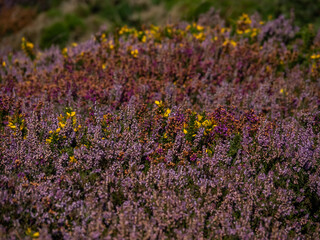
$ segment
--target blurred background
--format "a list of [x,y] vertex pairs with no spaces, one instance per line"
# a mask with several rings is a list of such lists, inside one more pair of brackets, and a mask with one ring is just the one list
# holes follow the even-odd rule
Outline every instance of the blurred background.
[[200,0],[0,0],[0,48],[7,48],[18,49],[23,36],[43,49],[50,47],[52,44],[63,47],[72,42],[78,42],[86,40],[102,27],[106,30],[111,32],[118,27],[124,25],[135,27],[152,24],[158,25],[170,23],[174,23],[181,20],[191,21],[197,21],[200,15],[206,13],[212,8],[219,12],[221,16],[225,19],[227,24],[236,19],[243,13],[253,14],[258,13],[265,20],[277,17],[282,14],[288,17],[293,16],[297,25],[303,27],[312,23],[317,30],[320,25],[320,0]]

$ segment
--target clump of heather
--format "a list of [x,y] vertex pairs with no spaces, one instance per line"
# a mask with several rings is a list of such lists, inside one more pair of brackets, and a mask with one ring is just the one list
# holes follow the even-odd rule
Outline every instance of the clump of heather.
[[320,228],[320,90],[319,86],[320,68],[320,41],[313,29],[301,30],[292,25],[292,21],[281,17],[268,22],[244,14],[230,27],[226,27],[221,19],[215,17],[217,24],[210,27],[203,18],[199,23],[147,27],[139,30],[124,27],[110,36],[101,31],[90,41],[72,45],[62,50],[54,47],[42,52],[26,39],[22,40],[22,51],[0,56],[0,237],[8,239],[32,238],[51,239],[218,239],[278,239],[297,238],[318,239]]

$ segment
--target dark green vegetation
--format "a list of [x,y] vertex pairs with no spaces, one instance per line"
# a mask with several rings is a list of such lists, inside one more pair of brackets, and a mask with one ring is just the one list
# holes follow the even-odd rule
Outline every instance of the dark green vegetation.
[[[291,1],[281,0],[263,0],[259,1],[251,0],[222,0],[224,1],[208,0],[197,1],[191,0],[143,0],[139,1],[127,0],[77,0],[73,7],[68,7],[72,1],[62,1],[58,0],[46,1],[20,1],[16,0],[11,2],[11,6],[19,6],[30,11],[29,16],[34,16],[35,12],[43,14],[50,23],[41,29],[37,37],[28,36],[29,38],[43,49],[47,48],[53,44],[61,47],[65,47],[67,43],[87,39],[93,33],[97,31],[99,26],[107,24],[107,29],[110,33],[120,26],[126,25],[138,28],[145,24],[161,24],[180,20],[197,21],[202,14],[206,13],[212,8],[219,12],[228,25],[232,25],[237,18],[243,13],[253,14],[258,13],[264,21],[273,18],[283,15],[287,18],[293,17],[296,25],[302,27],[312,24],[316,30],[320,24],[319,10],[320,12],[320,0],[295,0]],[[5,32],[4,36],[12,35],[24,26],[18,19],[10,23],[21,28],[6,26],[11,24],[7,21],[2,27]],[[13,45],[18,46],[15,42],[11,44]],[[26,21],[24,17],[20,21]],[[33,28],[37,28],[35,23]]]

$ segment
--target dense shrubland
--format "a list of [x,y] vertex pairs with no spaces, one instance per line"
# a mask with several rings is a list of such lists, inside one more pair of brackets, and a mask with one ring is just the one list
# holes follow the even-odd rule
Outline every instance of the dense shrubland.
[[22,40],[22,51],[1,56],[0,81],[0,234],[5,238],[79,239],[83,238],[156,239],[170,238],[179,239],[239,239],[256,238],[260,239],[319,238],[320,198],[320,114],[319,110],[320,36],[311,28],[296,28],[291,21],[281,17],[267,22],[244,14],[228,28],[218,16],[213,17],[212,27],[198,23],[148,27],[138,30],[124,26],[113,34],[99,33],[87,42],[73,44],[61,50],[55,46],[42,52],[26,39]]

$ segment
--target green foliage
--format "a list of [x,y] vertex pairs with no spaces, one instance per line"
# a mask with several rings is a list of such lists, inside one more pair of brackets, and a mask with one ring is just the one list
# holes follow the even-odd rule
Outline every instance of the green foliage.
[[64,19],[65,21],[65,23],[69,30],[72,31],[76,30],[77,28],[84,29],[85,27],[85,25],[82,19],[77,16],[73,14],[67,14]]
[[228,152],[228,156],[232,157],[233,159],[234,160],[237,154],[239,149],[241,149],[241,136],[240,134],[236,134],[232,140],[231,140],[230,144],[230,148]]
[[301,38],[303,41],[304,45],[304,49],[305,51],[310,50],[310,48],[313,43],[314,39],[316,35],[316,32],[313,25],[311,24],[308,25],[303,27],[302,27],[300,31],[298,33],[296,37],[297,38]]
[[[320,4],[320,0],[295,0],[291,1],[283,0],[263,0],[259,1],[251,0],[243,0],[239,1],[235,0],[226,0],[222,1],[208,0],[197,1],[189,0],[164,0],[165,5],[169,11],[174,7],[178,7],[181,11],[182,18],[186,20],[195,20],[199,18],[200,14],[207,12],[212,7],[220,11],[221,14],[229,23],[231,19],[236,19],[243,13],[253,14],[257,11],[265,20],[270,16],[276,17],[282,14],[289,18],[292,10],[293,10],[295,17],[296,24],[303,25],[309,23],[315,23],[316,27],[320,25],[319,8]],[[159,0],[153,0],[153,3],[158,4],[162,1]]]
[[52,0],[50,1],[52,6],[55,7],[59,6],[63,1],[64,0]]
[[75,14],[80,17],[82,18],[86,18],[86,17],[90,16],[91,13],[89,7],[86,5],[78,5],[75,10]]
[[43,30],[40,41],[40,46],[42,49],[50,47],[52,45],[57,45],[61,48],[65,47],[69,40],[70,34],[75,31],[83,30],[85,29],[85,25],[82,19],[75,15],[71,14],[66,14],[63,21],[61,21],[57,22],[49,26]]
[[55,18],[60,17],[62,16],[62,12],[58,9],[56,8],[52,8],[46,12],[46,13],[49,18]]
[[122,190],[117,190],[119,191],[115,191],[111,193],[111,196],[112,202],[114,205],[115,206],[121,206],[124,202],[126,200],[124,194]]
[[70,31],[67,24],[64,22],[58,22],[49,26],[43,30],[40,41],[40,48],[44,49],[49,47],[52,45],[57,45],[62,48],[63,47],[67,44],[69,39]]
[[279,9],[287,15],[292,10],[294,10],[295,18],[297,23],[301,25],[314,22],[320,23],[319,14],[319,12],[320,0],[293,0],[289,1],[285,0],[278,0]]

